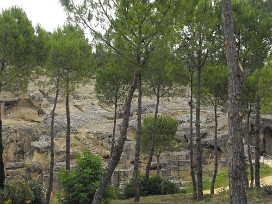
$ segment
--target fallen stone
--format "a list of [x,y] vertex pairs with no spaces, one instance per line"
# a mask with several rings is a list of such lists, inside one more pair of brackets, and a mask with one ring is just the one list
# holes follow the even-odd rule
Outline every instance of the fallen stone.
[[43,152],[47,152],[47,151],[50,147],[50,142],[48,141],[42,140],[38,140],[40,141],[31,142],[31,146],[35,149],[40,153]]
[[15,169],[22,168],[26,165],[25,164],[24,162],[13,162],[11,163],[7,163],[5,166],[6,169]]

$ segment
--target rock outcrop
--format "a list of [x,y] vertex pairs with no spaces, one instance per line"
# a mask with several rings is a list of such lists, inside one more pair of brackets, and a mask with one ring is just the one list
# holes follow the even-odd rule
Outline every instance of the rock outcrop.
[[[27,178],[32,178],[46,183],[48,179],[50,152],[50,139],[49,134],[51,117],[52,97],[49,93],[32,83],[27,94],[23,96],[16,106],[11,106],[7,108],[3,117],[3,123],[4,161],[6,165],[6,172],[9,177],[20,175]],[[71,156],[72,160],[71,165],[75,165],[74,157],[77,153],[87,149],[96,154],[101,155],[106,163],[109,156],[112,136],[113,116],[113,109],[102,107],[95,95],[93,83],[79,87],[71,97]],[[159,110],[159,114],[170,114],[178,119],[179,123],[178,131],[176,135],[176,139],[177,143],[180,147],[180,151],[174,154],[166,153],[162,155],[162,174],[168,177],[174,177],[174,175],[169,175],[169,171],[175,171],[180,172],[180,168],[187,168],[188,164],[188,140],[190,132],[189,127],[189,98],[187,92],[183,96],[170,98],[162,98]],[[137,105],[135,100],[132,106],[132,112],[129,125],[128,136],[120,162],[113,176],[114,185],[121,186],[128,181],[132,173],[132,167],[135,146],[134,135],[137,123]],[[57,105],[55,120],[55,157],[56,161],[55,170],[59,169],[64,164],[65,158],[65,131],[66,127],[65,102],[61,97]],[[201,111],[201,134],[204,143],[209,143],[213,137],[214,122],[212,108],[207,107]],[[143,115],[153,114],[155,110],[155,100],[144,96],[143,101]],[[220,111],[218,112],[219,124],[218,131],[220,137],[226,135],[227,120],[226,115]],[[117,127],[120,127],[121,118],[121,114],[117,121]],[[145,160],[142,156],[142,167],[144,170]],[[178,153],[184,155],[173,159]],[[43,114],[38,113],[41,108],[43,110]]]

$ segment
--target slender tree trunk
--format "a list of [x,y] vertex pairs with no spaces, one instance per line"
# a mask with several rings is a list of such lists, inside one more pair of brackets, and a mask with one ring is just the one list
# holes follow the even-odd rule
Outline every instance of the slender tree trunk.
[[[3,142],[2,127],[3,127],[2,124],[2,111],[0,110],[0,187],[3,191],[4,187],[5,177],[5,171],[3,159]],[[0,109],[1,109],[2,104],[0,102]]]
[[158,111],[160,99],[160,88],[157,89],[156,98],[156,107],[154,117],[154,123],[152,131],[152,139],[150,149],[148,161],[146,168],[145,176],[144,181],[146,188],[149,184],[149,181],[148,183],[150,170],[152,159],[154,154],[156,139],[157,120],[158,115]]
[[110,157],[111,157],[113,149],[115,145],[115,138],[116,126],[117,112],[118,103],[118,99],[117,95],[115,99],[114,110],[114,121],[113,128],[112,141],[111,148]]
[[190,107],[190,172],[192,181],[193,189],[193,199],[197,199],[197,189],[195,176],[194,165],[194,150],[193,133],[193,72],[191,72],[191,76],[190,82],[191,80],[191,85],[190,102],[191,100]]
[[55,136],[54,129],[54,124],[55,112],[58,98],[59,92],[59,76],[57,76],[56,89],[54,104],[52,111],[50,133],[50,144],[51,142],[50,151],[50,170],[49,181],[48,188],[46,194],[46,204],[49,204],[50,202],[51,194],[53,187],[54,169],[54,134]]
[[244,172],[243,175],[243,184],[246,191],[249,190],[249,182],[247,174],[247,172],[246,159],[244,146],[243,139],[241,140],[242,146],[239,148],[241,148],[240,151],[242,160],[241,158],[242,162],[243,160],[242,166],[243,164],[243,168],[242,168]]
[[158,153],[156,154],[157,158],[157,175],[159,178],[160,174],[160,153]]
[[135,157],[134,166],[134,188],[135,196],[134,200],[135,202],[139,202],[140,198],[140,190],[138,174],[139,169],[140,153],[140,149],[141,131],[141,121],[142,103],[142,87],[141,74],[140,72],[138,79],[138,113],[137,122],[136,141]]
[[69,91],[70,85],[70,74],[67,70],[66,90],[66,117],[67,121],[66,136],[66,170],[70,171],[70,131],[71,127],[70,122],[70,108],[69,103],[70,89]]
[[259,86],[259,79],[257,75],[256,86],[256,114],[255,129],[256,133],[255,134],[255,185],[257,190],[261,189],[260,188],[260,141],[259,137],[260,127],[260,103]]
[[217,114],[217,103],[218,105],[217,100],[214,105],[215,124],[214,141],[214,172],[211,183],[210,194],[214,194],[214,187],[217,175],[218,169],[218,153],[217,136],[218,123]]
[[135,89],[136,89],[137,83],[139,76],[139,72],[135,71],[132,84],[131,84],[125,104],[124,109],[124,115],[122,123],[122,128],[120,134],[120,136],[112,152],[112,155],[104,173],[101,179],[93,199],[92,204],[100,204],[103,196],[105,192],[106,188],[110,181],[112,174],[120,159],[121,155],[123,151],[124,144],[127,138],[127,131],[129,120],[130,113],[131,103]]
[[247,115],[247,136],[248,146],[247,144],[248,157],[250,173],[250,188],[253,188],[254,178],[254,172],[252,160],[251,155],[251,139],[250,122],[250,115],[252,110],[251,106],[251,102],[249,105],[249,109]]
[[[2,109],[2,105],[0,102],[0,188],[3,189],[4,189],[5,175],[5,171],[3,157],[3,135],[2,130],[3,132],[2,127],[3,129],[2,122],[2,112],[1,107]],[[4,67],[5,69],[5,59],[2,60],[1,73],[0,71],[1,75],[1,79],[2,78]],[[2,90],[2,79],[0,82],[0,93]]]
[[2,91],[3,83],[2,79],[5,67],[5,58],[2,59],[0,74],[1,74],[0,87],[0,93]]
[[201,82],[201,69],[202,68],[198,67],[197,72],[197,81],[196,86],[197,90],[196,97],[196,151],[197,169],[197,190],[198,200],[202,200],[203,199],[202,174],[202,148],[201,144],[200,125],[200,104],[201,92],[200,88]]
[[228,79],[228,100],[229,104],[228,111],[229,135],[229,140],[227,145],[229,153],[228,154],[229,177],[230,195],[230,203],[235,204],[247,204],[247,198],[244,183],[245,171],[244,167],[245,167],[242,136],[243,133],[242,128],[242,114],[241,110],[242,90],[242,80],[243,74],[241,70],[238,65],[238,60],[234,35],[234,29],[232,15],[232,9],[231,0],[222,0],[222,13],[224,30],[226,55],[229,72]]

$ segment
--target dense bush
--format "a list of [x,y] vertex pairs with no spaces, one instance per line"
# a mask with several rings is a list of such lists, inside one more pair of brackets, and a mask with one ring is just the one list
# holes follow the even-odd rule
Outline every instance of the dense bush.
[[[76,155],[77,165],[75,168],[70,171],[63,169],[60,170],[57,175],[63,192],[59,195],[59,199],[60,203],[68,204],[69,203],[78,204],[82,204],[91,203],[92,200],[97,187],[102,176],[103,170],[101,159],[100,157],[93,155],[86,150],[82,155]],[[110,185],[107,189],[106,194],[103,198],[103,203],[109,203],[114,196],[113,189]]]
[[[171,182],[171,181],[163,179],[160,177],[150,177],[149,180],[149,184],[147,185],[144,184],[144,180],[142,176],[139,177],[140,192],[141,196],[154,195],[158,195],[171,194],[178,193],[181,191],[180,190],[176,184]],[[129,183],[126,184],[123,190],[123,198],[129,198],[134,197],[134,179],[132,178]]]
[[25,204],[25,203],[32,204],[43,204],[44,202],[44,197],[42,185],[39,184],[33,181],[27,181],[20,179],[12,179],[14,180],[6,181],[4,190],[0,190],[0,203]]
[[29,183],[28,184],[30,188],[34,195],[34,198],[31,203],[34,204],[43,204],[45,201],[45,196],[44,198],[45,193],[42,185],[32,180],[27,182]]
[[177,184],[174,183],[168,180],[166,180],[162,185],[162,193],[165,194],[171,194],[180,193],[181,191],[177,185]]

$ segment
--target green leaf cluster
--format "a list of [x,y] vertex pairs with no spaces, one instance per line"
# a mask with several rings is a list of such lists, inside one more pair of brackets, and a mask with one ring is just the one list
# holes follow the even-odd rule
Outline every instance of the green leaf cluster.
[[50,46],[51,44],[50,56],[48,65],[47,70],[48,75],[55,76],[58,74],[61,76],[62,86],[65,86],[68,74],[69,75],[70,81],[70,90],[74,90],[76,85],[79,83],[83,83],[88,80],[89,80],[93,73],[92,70],[92,50],[86,38],[82,29],[77,26],[67,25],[62,28],[58,28],[50,37]]
[[16,7],[11,8],[3,11],[0,16],[0,32],[1,38],[0,45],[0,56],[1,60],[5,59],[7,64],[7,65],[19,67],[24,67],[28,65],[32,65],[34,61],[34,30],[31,22],[27,17],[26,13],[20,8]]
[[[142,196],[159,195],[164,195],[180,193],[180,189],[179,189],[178,185],[170,181],[157,176],[153,177],[149,177],[149,183],[148,187],[144,181],[144,177],[140,175],[139,180],[140,189],[140,193]],[[131,178],[131,179],[125,186],[123,190],[123,194],[119,197],[122,197],[126,199],[131,198],[133,198],[135,196],[134,185],[134,178]]]
[[97,94],[98,95],[96,95],[100,102],[108,106],[117,105],[121,105],[124,103],[129,85],[132,79],[132,76],[127,63],[119,56],[115,54],[111,54],[113,55],[108,57],[108,61],[104,66],[103,68],[98,69],[97,73],[96,74],[96,79],[95,90]]
[[233,3],[233,16],[235,28],[235,33],[237,40],[237,46],[242,65],[249,71],[253,72],[253,70],[257,69],[263,66],[264,61],[268,55],[271,44],[272,37],[270,32],[272,28],[272,22],[271,10],[272,8],[267,1],[261,0],[257,1],[239,0],[235,0]]
[[247,111],[251,111],[252,113],[253,108],[254,107],[252,107],[255,102],[256,98],[256,87],[255,89],[256,83],[256,78],[255,74],[251,74],[253,75],[246,75],[244,76],[243,85],[243,100],[242,105],[244,110]]
[[216,65],[212,66],[208,66],[203,70],[202,81],[202,85],[201,87],[204,98],[204,99],[208,100],[214,105],[218,105],[219,103],[223,104],[227,101],[228,93],[228,70],[226,66],[219,65]]
[[[175,145],[174,139],[177,131],[178,126],[178,122],[177,119],[169,115],[159,115],[157,119],[156,139],[155,146],[155,151],[157,155],[160,155],[162,152],[169,151],[173,150]],[[152,134],[154,123],[154,116],[148,116],[144,117],[141,129],[142,133],[141,138],[141,149],[144,153],[148,153],[149,152],[152,139]]]
[[260,79],[259,80],[260,91],[262,110],[265,113],[269,112],[270,113],[271,113],[272,101],[272,62],[271,57],[267,59],[267,63],[263,69],[259,70],[258,74],[259,74]]
[[24,90],[27,88],[28,80],[32,73],[35,61],[35,47],[34,43],[35,41],[34,30],[31,22],[27,17],[26,13],[20,8],[16,7],[12,7],[9,9],[5,10],[4,9],[0,15],[0,61],[1,65],[0,73],[1,89],[5,89],[14,91],[17,90]]
[[[59,202],[70,204],[68,203],[80,204],[91,203],[95,192],[102,176],[103,171],[104,171],[102,163],[101,158],[92,154],[88,151],[84,151],[81,155],[79,154],[76,156],[77,166],[70,171],[62,169],[56,174],[58,178],[61,186],[62,192],[59,197]],[[111,187],[112,186],[108,186],[106,193],[103,198],[103,203],[109,203],[113,196],[113,191]]]
[[9,203],[9,201],[13,204],[22,204],[27,203],[32,204],[43,204],[44,202],[44,193],[42,185],[33,181],[27,181],[17,178],[13,178],[12,180],[8,180],[6,181],[4,190],[0,190],[0,202],[3,203]]
[[[51,33],[50,33],[45,30],[39,25],[37,25],[36,28],[34,46],[35,44],[35,56],[36,66],[45,67],[50,53],[50,39]],[[41,70],[36,70],[39,71]]]

